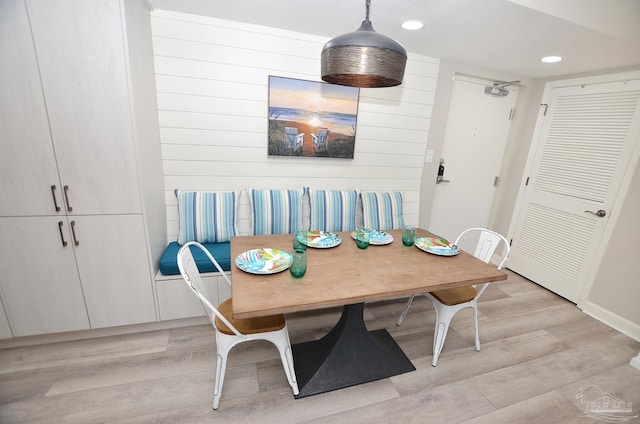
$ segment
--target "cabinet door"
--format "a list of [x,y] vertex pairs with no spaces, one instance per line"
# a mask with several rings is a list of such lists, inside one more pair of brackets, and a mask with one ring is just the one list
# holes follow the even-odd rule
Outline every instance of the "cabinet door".
[[26,8],[23,1],[9,0],[0,2],[0,86],[0,166],[0,216],[56,215],[51,185],[55,186],[58,204],[62,207],[61,191],[40,80],[38,66],[31,36]]
[[74,224],[75,238],[79,244],[74,247],[92,329],[93,328],[151,322],[156,320],[155,306],[151,274],[144,235],[143,219],[141,215],[113,215],[109,216],[81,216],[69,218]]
[[61,182],[68,187],[67,196],[71,214],[105,214],[140,213],[141,209],[132,124],[125,45],[119,0],[71,0],[52,2],[48,0],[26,0],[41,75]]
[[[7,313],[16,337],[47,333],[87,329],[89,324],[68,227],[66,219],[57,217],[29,217],[7,218],[0,218],[0,257],[3,265],[0,274],[0,288]],[[62,233],[68,244],[64,247],[58,223],[62,221]]]

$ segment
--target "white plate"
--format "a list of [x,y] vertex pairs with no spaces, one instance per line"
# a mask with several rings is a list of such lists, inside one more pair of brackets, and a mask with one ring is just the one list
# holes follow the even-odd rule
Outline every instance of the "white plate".
[[432,254],[443,256],[454,256],[459,254],[461,252],[457,246],[450,244],[447,240],[437,237],[422,237],[416,239],[414,243],[419,249]]
[[305,231],[298,235],[298,241],[301,243],[313,248],[331,248],[337,246],[341,243],[342,239],[339,235],[334,233],[315,230],[311,230],[309,231]]
[[247,251],[242,253],[236,257],[235,263],[238,268],[246,272],[254,274],[272,274],[281,272],[289,268],[293,259],[290,254],[282,250],[269,248],[262,248]]
[[[383,231],[377,230],[373,230],[370,235],[370,240],[369,245],[386,245],[392,243],[394,239],[393,236]],[[351,234],[351,236],[354,240],[356,237],[356,233],[354,230]]]

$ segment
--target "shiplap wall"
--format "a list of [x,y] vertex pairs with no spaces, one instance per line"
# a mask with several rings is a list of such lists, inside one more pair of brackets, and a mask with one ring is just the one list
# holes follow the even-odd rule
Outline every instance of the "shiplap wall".
[[[360,89],[354,159],[343,159],[267,156],[268,105],[268,75],[320,81],[320,52],[328,38],[207,17],[157,10],[152,13],[152,30],[167,213],[167,231],[169,241],[177,239],[178,215],[174,189],[218,191],[251,188],[298,188],[306,186],[321,189],[354,189],[377,191],[402,191],[404,195],[404,218],[407,223],[418,223],[421,178],[439,63],[438,59],[409,53],[403,84],[396,88]],[[238,228],[241,235],[250,234],[248,198],[243,194],[240,204]]]

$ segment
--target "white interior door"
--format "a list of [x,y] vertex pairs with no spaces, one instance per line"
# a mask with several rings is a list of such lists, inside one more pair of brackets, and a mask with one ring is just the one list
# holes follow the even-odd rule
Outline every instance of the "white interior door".
[[517,95],[517,89],[512,86],[507,87],[508,96],[497,96],[485,94],[485,87],[492,85],[492,81],[456,76],[454,81],[441,158],[444,159],[444,181],[437,184],[428,229],[432,232],[453,241],[465,228],[487,226],[490,211],[495,191],[495,182],[500,172],[505,147],[510,125],[510,119]]
[[546,115],[539,119],[529,160],[526,184],[523,189],[521,206],[514,214],[512,250],[508,267],[573,302],[577,303],[593,263],[614,203],[626,172],[630,172],[629,161],[640,134],[640,80],[635,80],[564,87],[547,88],[542,102],[547,106]]

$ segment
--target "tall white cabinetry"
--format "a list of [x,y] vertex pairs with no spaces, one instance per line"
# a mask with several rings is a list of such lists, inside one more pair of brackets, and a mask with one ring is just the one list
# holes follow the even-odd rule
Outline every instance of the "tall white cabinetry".
[[0,193],[0,293],[13,337],[156,321],[156,316],[147,228],[142,191],[134,98],[132,94],[128,42],[122,0],[66,0],[54,2],[47,0],[2,0],[0,4],[0,77]]

